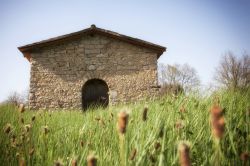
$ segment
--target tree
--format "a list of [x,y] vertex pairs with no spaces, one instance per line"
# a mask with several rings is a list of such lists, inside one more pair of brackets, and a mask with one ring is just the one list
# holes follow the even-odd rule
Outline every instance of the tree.
[[242,73],[243,83],[242,83],[245,87],[249,87],[250,85],[250,55],[246,54],[244,54],[241,61],[243,62],[241,62],[242,64]]
[[178,64],[172,65],[174,66],[168,65],[160,64],[159,69],[159,79],[160,83],[164,86],[169,85],[176,87],[180,86],[181,87],[183,88],[185,92],[189,92],[199,87],[200,83],[200,80],[195,69],[187,64],[182,65]]
[[237,58],[233,53],[229,51],[222,57],[219,64],[217,68],[216,67],[215,79],[219,84],[227,88],[227,89],[234,90],[236,89],[249,87],[250,83],[250,57],[248,54],[244,54],[241,58]]
[[22,103],[23,103],[24,99],[23,101],[23,98],[19,93],[15,92],[11,92],[7,98],[8,99],[4,102],[16,105],[18,105]]
[[7,99],[2,103],[7,103],[17,105],[22,104],[20,103],[27,104],[28,102],[28,95],[29,91],[28,89],[26,90],[21,93],[19,93],[15,91],[11,92],[7,97]]

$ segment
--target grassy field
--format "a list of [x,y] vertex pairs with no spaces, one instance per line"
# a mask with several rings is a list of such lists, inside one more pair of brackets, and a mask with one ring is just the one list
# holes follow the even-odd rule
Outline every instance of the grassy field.
[[[43,111],[33,112],[27,110],[23,113],[18,112],[18,108],[10,105],[0,105],[0,164],[5,165],[17,165],[24,162],[28,165],[51,165],[55,164],[72,165],[72,161],[77,161],[77,165],[86,165],[88,155],[93,153],[97,158],[97,165],[142,165],[179,165],[179,160],[178,145],[183,142],[188,145],[190,158],[192,165],[236,165],[249,164],[249,159],[244,163],[243,158],[243,154],[250,151],[250,91],[243,92],[219,93],[218,94],[203,98],[192,96],[188,96],[166,97],[156,101],[146,101],[135,104],[112,106],[106,109],[102,109],[90,110],[83,113],[78,111]],[[210,111],[215,102],[223,109],[225,121],[225,130],[222,139],[215,139],[211,132]],[[122,137],[117,130],[117,113],[123,110],[129,111],[129,119],[125,134]],[[143,120],[143,111],[145,106],[148,106],[147,118]]]

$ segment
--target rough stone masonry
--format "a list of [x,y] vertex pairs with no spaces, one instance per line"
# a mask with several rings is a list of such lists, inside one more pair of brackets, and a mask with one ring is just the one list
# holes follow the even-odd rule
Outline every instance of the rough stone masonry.
[[27,45],[18,48],[31,63],[30,82],[29,105],[31,109],[48,109],[52,108],[81,109],[84,101],[82,101],[82,89],[86,81],[93,79],[101,79],[107,83],[109,91],[109,104],[114,104],[118,102],[124,102],[137,101],[149,97],[154,97],[157,93],[158,82],[157,73],[157,60],[167,48],[138,39],[119,34],[114,32],[102,29],[92,25],[91,27],[81,31],[58,37]]

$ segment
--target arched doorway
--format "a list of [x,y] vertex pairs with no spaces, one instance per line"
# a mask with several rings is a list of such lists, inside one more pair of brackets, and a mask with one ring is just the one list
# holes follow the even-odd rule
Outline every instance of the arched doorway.
[[100,79],[90,79],[92,80],[88,80],[84,85],[82,89],[82,107],[84,111],[90,107],[97,107],[101,106],[103,107],[107,107],[109,102],[109,97],[108,93],[109,89],[108,86],[105,81],[104,81]]

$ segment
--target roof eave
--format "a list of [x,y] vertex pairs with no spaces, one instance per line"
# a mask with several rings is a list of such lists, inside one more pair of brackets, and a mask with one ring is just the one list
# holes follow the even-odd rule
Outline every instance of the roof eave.
[[45,40],[41,40],[43,41],[33,43],[18,47],[19,51],[23,52],[32,51],[32,49],[37,48],[38,48],[49,45],[53,43],[53,44],[58,42],[58,43],[62,42],[76,38],[81,37],[82,33],[88,33],[92,32],[90,30],[92,29],[88,28],[86,29],[85,29],[81,31],[76,32],[65,35],[64,35],[57,37],[52,38]]
[[25,54],[29,53],[33,50],[37,48],[43,47],[52,44],[63,42],[69,40],[80,38],[82,35],[83,34],[88,34],[95,33],[103,35],[110,37],[127,42],[133,44],[148,48],[154,50],[157,54],[157,58],[158,58],[166,51],[166,47],[165,47],[158,45],[142,40],[124,35],[111,31],[110,31],[95,27],[96,26],[90,26],[92,27],[83,30],[65,35],[53,38],[52,38],[38,42],[18,47],[19,51],[23,53],[24,57],[25,55]]

